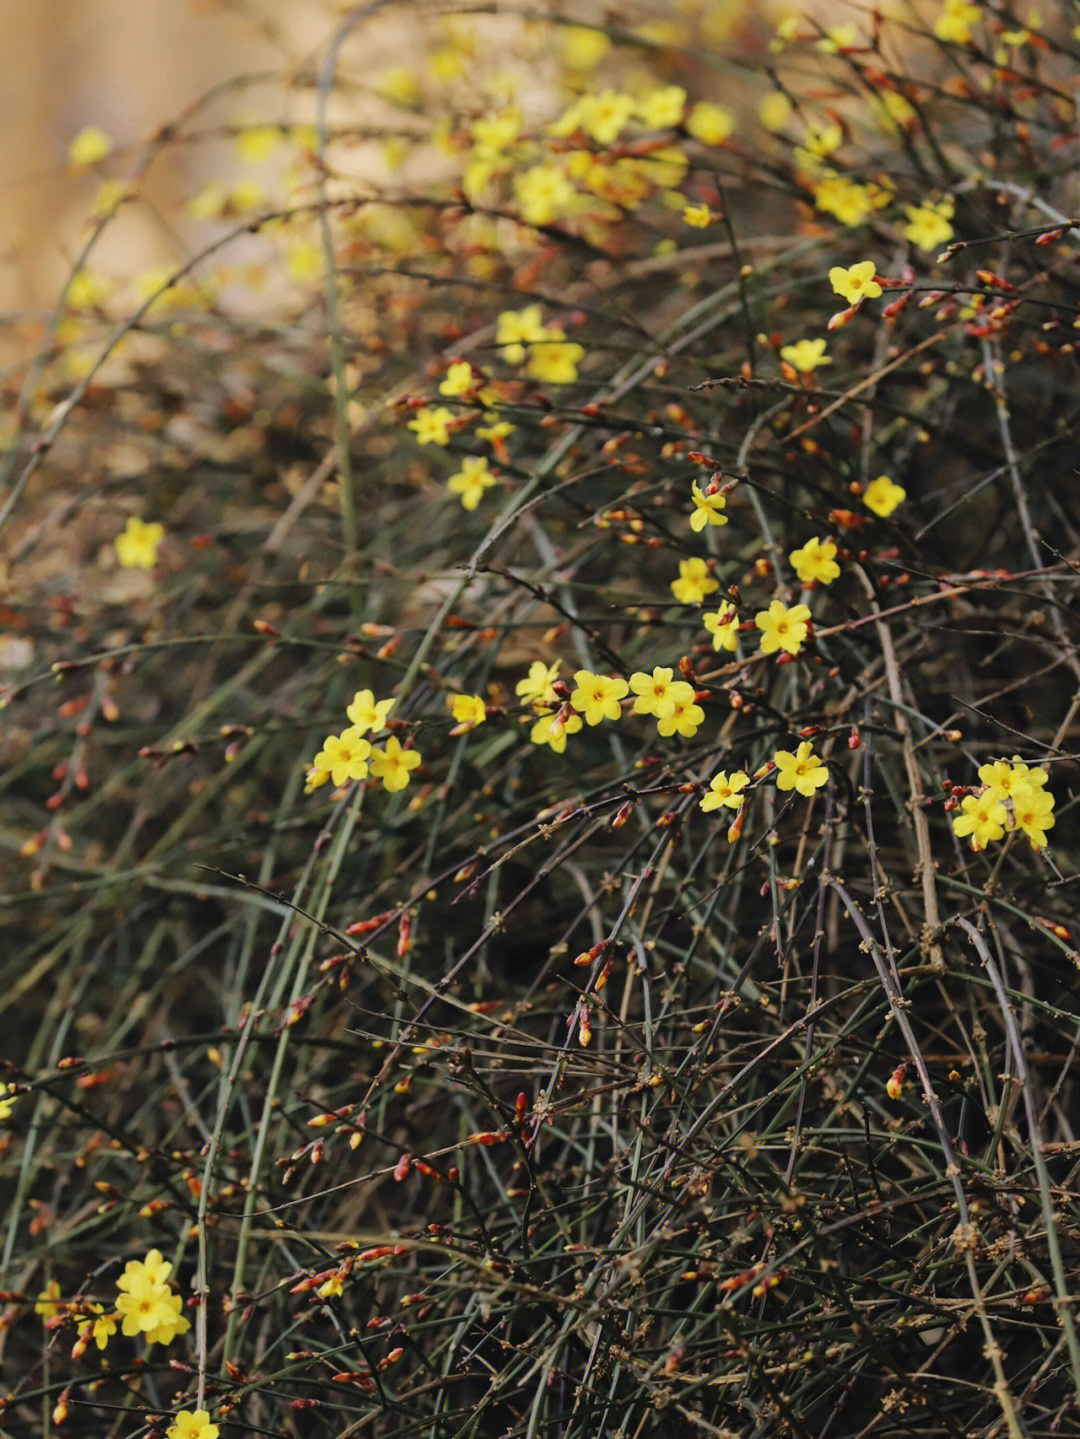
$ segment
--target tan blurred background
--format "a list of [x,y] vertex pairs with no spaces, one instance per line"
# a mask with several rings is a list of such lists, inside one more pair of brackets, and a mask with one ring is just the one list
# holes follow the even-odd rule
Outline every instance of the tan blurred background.
[[[70,266],[104,173],[122,178],[139,158],[144,140],[217,83],[237,75],[270,72],[285,78],[313,54],[320,53],[343,12],[327,0],[105,0],[0,0],[0,31],[4,38],[5,79],[0,95],[0,313],[33,312],[53,303]],[[168,257],[168,202],[178,194],[190,194],[202,181],[205,152],[168,147],[149,170],[141,193],[164,206],[158,219],[143,206],[136,222],[123,224],[122,256],[109,241],[96,259],[130,273]],[[91,124],[108,132],[117,149],[101,173],[73,171],[67,156],[72,137]],[[271,86],[236,93],[232,109],[273,117]]]

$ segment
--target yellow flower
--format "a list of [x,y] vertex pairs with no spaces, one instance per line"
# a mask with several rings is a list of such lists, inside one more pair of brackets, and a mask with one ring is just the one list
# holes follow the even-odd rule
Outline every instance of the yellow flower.
[[304,794],[310,794],[330,782],[331,776],[329,772],[312,763],[308,767],[305,773],[305,783]]
[[1053,826],[1054,797],[1044,789],[1048,776],[1043,768],[1029,766],[1015,755],[1012,764],[1002,761],[983,764],[977,772],[985,787],[983,798],[1003,804],[1006,810],[1008,829],[1020,829],[1027,834],[1033,846],[1041,850],[1046,844],[1045,830]]
[[862,261],[848,268],[834,267],[829,270],[829,279],[835,293],[840,295],[852,305],[858,304],[865,298],[873,299],[881,295],[882,288],[875,278],[875,263],[871,261]]
[[530,739],[533,744],[539,746],[548,745],[554,753],[561,753],[565,752],[567,736],[583,729],[583,722],[579,713],[572,713],[561,721],[557,721],[557,711],[547,710],[536,721],[530,730]]
[[512,109],[496,116],[476,119],[470,127],[470,132],[478,150],[496,155],[504,151],[515,143],[520,135],[522,124],[522,116],[520,110]]
[[415,71],[410,67],[404,66],[387,71],[377,78],[376,93],[391,102],[402,106],[413,107],[419,103],[422,93]]
[[355,693],[353,700],[347,708],[346,714],[359,734],[378,733],[385,728],[386,720],[395,702],[393,698],[375,701],[373,692],[368,688]]
[[679,578],[671,582],[671,589],[676,599],[685,604],[701,603],[707,595],[719,589],[719,582],[709,574],[707,563],[703,558],[696,557],[679,562]]
[[1041,788],[1046,785],[1048,778],[1046,770],[1038,766],[1030,767],[1022,761],[1021,757],[1015,754],[1012,758],[1012,769],[1020,780],[1032,787]]
[[674,696],[670,711],[658,712],[658,734],[665,738],[677,733],[687,738],[692,738],[705,718],[704,710],[694,702],[694,692],[688,684],[689,698],[683,691]]
[[449,442],[449,425],[455,417],[452,411],[445,407],[440,407],[435,410],[424,406],[417,413],[415,419],[409,422],[408,427],[416,433],[418,444],[434,443],[445,447]]
[[260,163],[271,157],[283,142],[284,137],[280,128],[272,125],[254,125],[242,128],[235,137],[235,145],[242,159],[249,163]]
[[340,1272],[336,1272],[315,1290],[319,1298],[326,1299],[342,1295],[344,1290],[344,1279]]
[[[992,798],[1002,802],[1013,797],[1018,789],[1032,787],[1028,777],[1031,772],[1026,765],[1014,767],[1003,761],[998,761],[984,764],[977,769],[979,778]],[[1041,771],[1043,775],[1045,780],[1045,771]]]
[[290,278],[299,284],[320,278],[323,272],[324,256],[321,245],[312,239],[299,239],[289,245],[286,255],[286,269]]
[[497,318],[495,341],[500,346],[503,359],[510,364],[519,364],[525,359],[525,344],[545,340],[548,333],[542,321],[542,314],[540,305],[530,305],[519,311],[504,311]]
[[164,537],[164,527],[158,522],[147,523],[135,516],[128,519],[124,532],[115,539],[114,546],[119,563],[126,568],[136,568],[151,569],[156,564],[158,548]]
[[371,772],[376,778],[381,779],[386,790],[393,792],[404,789],[410,781],[410,772],[421,764],[421,756],[414,750],[403,750],[396,737],[391,737],[386,741],[385,750],[373,749],[370,764]]
[[594,69],[610,49],[611,42],[609,36],[601,30],[585,26],[570,25],[560,28],[560,36],[564,59],[570,68],[581,71]]
[[709,206],[703,203],[697,206],[688,206],[683,210],[682,218],[685,223],[693,227],[702,228],[706,227],[712,222],[713,216]]
[[790,119],[793,107],[787,95],[781,91],[775,91],[764,97],[758,106],[758,117],[763,127],[771,132],[777,132],[783,129]]
[[370,742],[362,737],[360,728],[353,726],[345,730],[338,736],[329,736],[324,742],[324,747],[314,758],[313,767],[320,772],[329,773],[335,787],[344,785],[347,781],[365,779],[369,770],[367,761],[372,751]]
[[520,207],[522,219],[529,225],[547,226],[568,213],[574,204],[577,194],[563,170],[554,164],[543,164],[529,168],[514,179],[514,191]]
[[678,126],[683,117],[687,100],[686,90],[677,85],[669,85],[653,91],[639,103],[638,112],[644,126],[654,130],[667,129]]
[[101,1351],[105,1349],[109,1339],[117,1330],[116,1315],[105,1315],[103,1305],[95,1303],[90,1306],[93,1314],[101,1318],[87,1318],[78,1322],[78,1336],[85,1346],[92,1340]]
[[971,40],[971,27],[981,19],[981,9],[965,0],[945,0],[943,9],[934,24],[934,34],[939,40],[961,44],[968,44]]
[[516,427],[510,421],[502,420],[487,426],[477,426],[475,433],[477,438],[489,442],[497,451],[502,441],[510,434],[514,432]]
[[720,771],[711,778],[709,790],[700,801],[700,807],[703,811],[708,812],[724,807],[739,809],[744,801],[741,792],[749,782],[749,776],[743,771],[734,771],[729,778],[725,771]]
[[575,71],[593,71],[611,48],[611,39],[601,30],[593,30],[591,24],[566,24],[558,31],[562,46],[562,56],[569,67]]
[[803,339],[794,344],[787,345],[781,348],[780,356],[801,373],[810,373],[819,367],[833,362],[825,353],[827,342],[823,339]]
[[116,1307],[123,1319],[122,1332],[127,1338],[143,1333],[149,1342],[170,1343],[176,1333],[186,1331],[191,1325],[180,1313],[182,1302],[179,1296],[172,1293],[166,1284],[173,1265],[162,1258],[160,1251],[154,1249],[149,1252],[144,1261],[129,1261],[116,1283],[120,1292]]
[[857,43],[857,27],[851,23],[829,29],[822,38],[817,41],[816,48],[823,53],[836,53],[854,47]]
[[812,126],[808,131],[802,147],[806,154],[814,160],[819,160],[836,151],[843,142],[843,130],[838,123],[833,122],[823,127]]
[[485,702],[481,696],[475,695],[457,694],[448,698],[453,718],[457,724],[467,724],[474,727],[486,721],[487,715]]
[[180,1313],[182,1302],[180,1296],[176,1294],[166,1293],[160,1304],[157,1314],[157,1322],[143,1336],[148,1345],[158,1344],[169,1345],[177,1335],[188,1332],[191,1327],[190,1321]]
[[876,102],[879,109],[879,117],[882,127],[890,133],[894,133],[898,127],[908,127],[918,119],[918,113],[912,104],[900,92],[887,90],[879,94]]
[[961,806],[963,813],[953,818],[953,828],[958,837],[970,835],[973,850],[980,851],[989,842],[1003,838],[1008,816],[1004,805],[989,792],[978,795],[969,795],[964,798]]
[[707,145],[718,146],[731,135],[734,129],[734,118],[730,111],[715,103],[702,101],[693,106],[685,122],[685,128],[692,137]]
[[487,457],[468,456],[462,460],[462,469],[447,479],[448,490],[459,495],[463,508],[470,511],[476,509],[486,489],[496,485],[496,477],[489,472]]
[[772,601],[767,611],[758,612],[755,616],[755,624],[762,633],[760,651],[767,655],[781,649],[791,654],[798,654],[806,638],[811,613],[807,605],[799,604],[789,607],[778,599]]
[[531,665],[527,676],[518,682],[515,687],[515,694],[522,699],[523,704],[533,704],[543,702],[551,702],[554,698],[551,691],[551,687],[557,679],[561,661],[556,660],[551,665],[547,665],[541,660],[535,660]]
[[702,490],[697,483],[692,482],[692,496],[695,507],[690,517],[690,523],[693,530],[698,533],[709,525],[720,526],[728,522],[727,516],[722,513],[726,506],[726,497],[718,491],[711,493]]
[[601,146],[612,145],[633,114],[635,105],[631,96],[609,89],[596,96],[588,95],[581,97],[578,127]]
[[586,352],[580,344],[564,341],[560,331],[549,340],[531,345],[526,373],[530,377],[550,384],[567,384],[575,382],[578,377],[577,366]]
[[1015,826],[1026,834],[1035,849],[1043,849],[1047,843],[1045,831],[1054,825],[1055,819],[1053,813],[1054,799],[1050,792],[1024,785],[1018,788],[1013,798],[1013,811],[1015,818]]
[[886,184],[874,182],[859,184],[833,171],[825,171],[824,176],[812,185],[815,204],[817,208],[832,214],[844,224],[850,227],[858,226],[874,211],[890,203],[894,193]]
[[935,250],[952,239],[954,231],[950,222],[954,209],[953,201],[947,197],[936,204],[928,203],[918,206],[908,205],[904,207],[910,222],[902,228],[904,236],[919,248],[928,251]]
[[61,1288],[59,1283],[56,1279],[49,1281],[45,1290],[40,1293],[35,1308],[35,1313],[46,1319],[53,1317],[62,1311],[66,1307],[60,1302]]
[[16,1096],[10,1098],[6,1097],[10,1091],[9,1087],[6,1083],[0,1082],[0,1122],[6,1121],[10,1116],[13,1110]]
[[735,607],[731,602],[723,601],[714,613],[703,615],[704,628],[713,635],[713,647],[715,651],[726,650],[734,653],[738,647],[738,619]]
[[783,791],[794,789],[805,797],[811,797],[816,789],[828,781],[828,771],[820,757],[814,753],[810,742],[802,741],[795,755],[786,751],[776,752],[773,757],[778,771],[777,788]]
[[147,1254],[144,1260],[130,1260],[126,1263],[124,1271],[117,1281],[117,1286],[121,1291],[130,1290],[148,1281],[154,1285],[165,1286],[172,1271],[172,1263],[164,1259],[160,1250],[154,1247]]
[[175,1421],[166,1431],[167,1439],[218,1439],[220,1432],[219,1426],[211,1423],[208,1411],[200,1409],[195,1411],[182,1410],[177,1413]]
[[655,667],[651,674],[639,671],[632,674],[629,681],[630,690],[637,696],[632,710],[635,714],[661,717],[672,714],[678,699],[693,701],[695,690],[685,681],[673,679],[673,669],[668,667]]
[[103,130],[95,126],[89,126],[81,130],[72,140],[69,146],[68,155],[70,162],[77,166],[88,166],[103,160],[112,150],[112,140]]
[[569,698],[574,709],[583,714],[585,722],[591,726],[597,725],[604,719],[618,720],[621,715],[620,701],[629,692],[626,680],[620,677],[613,678],[580,669],[574,677],[576,687]]
[[111,286],[105,278],[96,272],[86,269],[80,269],[70,278],[65,297],[68,308],[80,310],[96,308],[108,296]]
[[440,383],[439,392],[444,395],[454,397],[465,395],[473,391],[483,382],[483,377],[474,376],[472,365],[465,361],[455,361],[449,366],[444,380]]
[[807,541],[804,547],[792,552],[789,557],[801,583],[806,584],[816,581],[828,585],[840,575],[840,567],[835,561],[837,546],[831,541],[823,541],[815,537]]
[[862,496],[863,502],[870,510],[880,517],[889,517],[906,498],[906,491],[886,476],[880,476],[869,484]]

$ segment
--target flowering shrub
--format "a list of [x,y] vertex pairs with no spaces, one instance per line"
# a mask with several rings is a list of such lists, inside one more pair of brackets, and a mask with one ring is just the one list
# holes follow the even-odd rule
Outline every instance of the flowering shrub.
[[[88,127],[68,155],[94,215],[39,349],[10,385],[0,524],[10,526],[0,650],[6,719],[4,928],[10,1025],[0,1087],[0,1163],[6,1184],[4,1424],[103,1436],[140,1427],[176,1439],[242,1434],[825,1434],[1063,1435],[1080,1399],[1074,1128],[1079,953],[1074,889],[1077,569],[1074,27],[1070,16],[937,1],[925,16],[762,17],[704,4],[567,25],[561,15],[424,11],[413,65],[379,31],[396,7],[338,7],[316,65],[290,69],[271,116],[247,84],[212,93],[143,146]],[[166,216],[192,258],[134,276],[104,272],[156,156],[230,157]]]

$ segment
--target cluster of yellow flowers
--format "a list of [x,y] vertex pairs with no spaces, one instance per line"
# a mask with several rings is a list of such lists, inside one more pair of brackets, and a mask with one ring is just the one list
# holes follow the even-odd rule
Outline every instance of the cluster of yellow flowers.
[[631,127],[650,132],[678,131],[705,146],[721,146],[734,129],[734,117],[722,106],[708,100],[691,104],[683,87],[667,83],[638,97],[612,88],[583,90],[540,134],[526,135],[521,111],[516,105],[472,120],[465,129],[468,157],[462,173],[462,190],[474,205],[495,204],[499,194],[511,196],[522,223],[542,228],[573,219],[591,229],[635,209],[655,191],[670,192],[685,176],[690,160],[677,145],[657,139],[646,149],[609,153]]
[[1043,768],[1029,766],[1014,754],[1012,762],[998,761],[982,765],[977,772],[983,786],[979,792],[962,798],[960,813],[953,820],[953,828],[958,837],[970,836],[972,849],[979,852],[993,841],[1001,840],[1007,832],[1022,831],[1039,851],[1047,846],[1046,831],[1054,825],[1054,797],[1045,788],[1048,776]]
[[531,707],[537,717],[530,732],[530,741],[537,746],[548,745],[554,753],[565,752],[567,736],[582,730],[583,721],[579,712],[565,712],[554,688],[559,674],[560,664],[557,660],[548,666],[541,659],[532,663],[527,676],[516,684],[515,692],[524,705]]
[[103,1351],[120,1322],[125,1337],[142,1336],[148,1344],[169,1345],[176,1336],[188,1332],[191,1322],[182,1314],[183,1300],[170,1288],[169,1280],[173,1265],[155,1248],[147,1253],[145,1260],[129,1260],[116,1283],[119,1291],[114,1312],[107,1312],[100,1303],[64,1302],[58,1281],[52,1280],[39,1297],[34,1310],[47,1321],[64,1312],[74,1312],[78,1316],[89,1312],[89,1317],[77,1319],[78,1336],[73,1352],[78,1358],[93,1341]]
[[421,756],[414,750],[404,748],[395,736],[390,736],[380,750],[365,737],[369,733],[377,735],[386,729],[388,716],[394,704],[393,699],[376,701],[372,690],[357,691],[345,713],[352,723],[339,734],[327,737],[322,748],[315,756],[307,772],[305,792],[310,793],[329,782],[336,787],[371,776],[380,780],[387,791],[394,792],[404,789],[410,781],[411,771],[421,764]]
[[532,304],[519,311],[504,311],[498,317],[495,337],[503,359],[510,365],[526,364],[525,374],[530,378],[551,384],[572,384],[577,378],[577,365],[586,353],[581,345],[567,341],[565,332],[560,326],[543,324],[541,306]]
[[[771,760],[761,767],[752,778],[759,779],[775,771],[777,788],[782,791],[796,791],[807,799],[828,781],[828,770],[823,760],[814,751],[810,741],[802,741],[795,753],[783,750],[775,752]],[[728,836],[733,842],[741,832],[741,820],[748,798],[746,790],[752,779],[745,771],[737,770],[730,774],[719,770],[710,781],[708,789],[700,802],[700,810],[707,812],[728,808],[738,811],[739,815]]]

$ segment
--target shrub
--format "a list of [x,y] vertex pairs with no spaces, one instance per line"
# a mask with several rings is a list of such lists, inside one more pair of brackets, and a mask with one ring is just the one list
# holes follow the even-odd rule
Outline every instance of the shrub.
[[[1071,211],[1076,40],[1064,8],[1038,17],[950,1],[923,19],[747,22],[738,45],[713,31],[716,7],[642,25],[434,16],[423,65],[372,72],[370,15],[346,17],[277,116],[233,124],[211,95],[158,143],[232,138],[266,177],[199,191],[188,220],[206,229],[192,260],[146,280],[140,304],[93,271],[95,242],[124,212],[107,195],[13,412],[4,508],[16,591],[3,621],[33,661],[10,685],[5,848],[24,857],[5,894],[8,1035],[2,1110],[10,1371],[5,1422],[77,1419],[80,1432],[495,1435],[1065,1434],[1080,1395],[1075,1154],[1078,996],[1071,784],[1077,699],[1076,226]],[[79,139],[77,158],[109,176],[116,149]]]

